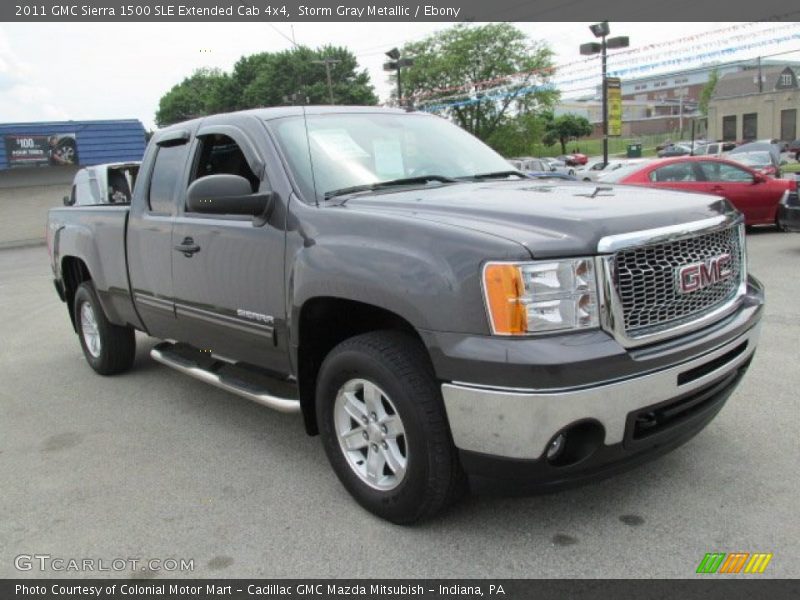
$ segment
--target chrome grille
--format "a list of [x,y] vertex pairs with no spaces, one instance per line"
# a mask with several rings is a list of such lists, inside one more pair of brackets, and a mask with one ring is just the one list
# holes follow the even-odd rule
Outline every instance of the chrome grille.
[[[613,255],[614,282],[627,336],[635,337],[663,329],[697,318],[734,298],[737,294],[742,278],[742,252],[739,226],[728,228],[673,241],[621,250]],[[728,252],[732,259],[732,276],[702,289],[689,293],[678,292],[676,284],[676,272],[679,267],[707,260]]]

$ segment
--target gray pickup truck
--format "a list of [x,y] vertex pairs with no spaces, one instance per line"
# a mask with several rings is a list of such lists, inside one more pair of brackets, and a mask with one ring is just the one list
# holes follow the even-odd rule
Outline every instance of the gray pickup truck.
[[150,351],[153,359],[203,381],[278,410],[301,413],[309,435],[320,435],[331,465],[344,486],[365,509],[399,524],[433,515],[463,494],[472,482],[503,481],[550,488],[603,477],[674,448],[696,434],[716,415],[744,375],[756,348],[764,296],[760,283],[747,274],[743,222],[738,212],[718,197],[633,187],[535,181],[525,177],[484,144],[441,117],[381,108],[331,107],[283,107],[212,116],[174,125],[155,134],[146,151],[130,205],[59,208],[49,213],[48,242],[55,282],[89,365],[101,375],[117,374],[133,366],[136,330],[162,340]]

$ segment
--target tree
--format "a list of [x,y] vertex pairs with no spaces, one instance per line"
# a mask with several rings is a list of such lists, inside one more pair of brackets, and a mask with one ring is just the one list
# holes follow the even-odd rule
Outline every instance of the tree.
[[347,48],[327,46],[316,49],[299,46],[289,50],[273,53],[262,53],[240,57],[230,74],[214,69],[201,69],[175,86],[161,98],[156,116],[156,123],[161,126],[212,113],[297,103],[328,104],[330,99],[326,66],[318,63],[327,57],[336,61],[330,68],[334,100],[338,104],[375,105],[378,100],[366,70],[359,70],[356,58]]
[[545,122],[541,115],[530,113],[523,113],[505,119],[485,141],[491,147],[504,156],[524,156],[532,154],[532,145],[543,138]]
[[302,103],[329,104],[330,98],[326,67],[319,62],[327,58],[338,61],[330,65],[332,87],[334,103],[344,105],[374,105],[378,100],[366,70],[358,71],[357,59],[347,48],[327,46],[314,50],[300,46],[293,49],[276,53],[264,53],[243,58],[235,65],[230,84],[239,96],[241,104],[236,108],[245,108],[285,104],[292,97],[300,98]]
[[421,41],[405,44],[402,56],[413,57],[415,64],[402,70],[403,94],[418,106],[450,117],[460,126],[485,141],[495,138],[498,128],[510,126],[517,116],[551,107],[558,98],[558,93],[550,84],[552,69],[552,52],[546,45],[528,40],[524,33],[509,23],[493,23],[481,26],[461,24],[436,33]]
[[174,123],[209,114],[217,111],[219,93],[227,83],[227,76],[218,69],[198,69],[191,75],[175,86],[160,99],[155,118],[156,124],[161,127]]
[[577,115],[569,113],[555,117],[551,114],[545,115],[545,121],[543,143],[547,145],[552,145],[559,141],[561,146],[562,154],[566,154],[566,145],[568,141],[593,134],[593,126],[587,118]]
[[708,114],[708,109],[710,101],[714,93],[719,77],[718,69],[713,69],[709,75],[709,79],[701,91],[699,101],[699,109],[702,115],[707,116]]

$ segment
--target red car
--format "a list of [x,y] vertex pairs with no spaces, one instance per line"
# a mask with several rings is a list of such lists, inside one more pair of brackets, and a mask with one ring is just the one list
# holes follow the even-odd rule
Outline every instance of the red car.
[[797,190],[797,179],[777,179],[767,176],[739,163],[728,160],[710,157],[695,156],[663,159],[614,171],[599,179],[603,183],[621,183],[706,193],[724,197],[743,213],[747,225],[777,224],[778,205],[782,198]]

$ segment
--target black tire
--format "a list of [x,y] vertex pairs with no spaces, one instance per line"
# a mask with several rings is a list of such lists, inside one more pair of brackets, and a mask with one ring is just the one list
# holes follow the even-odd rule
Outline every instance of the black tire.
[[787,228],[781,224],[779,216],[776,216],[775,224],[777,231],[781,233],[784,233],[789,232]]
[[[457,500],[467,490],[466,479],[460,466],[449,428],[439,386],[423,347],[408,334],[389,331],[376,331],[350,338],[334,348],[325,359],[320,369],[316,393],[316,408],[322,442],[329,460],[340,481],[361,506],[378,516],[398,524],[410,524],[432,516]],[[349,463],[339,442],[334,419],[334,409],[337,393],[348,382],[355,379],[366,380],[380,388],[390,399],[405,429],[404,443],[407,450],[407,463],[404,476],[393,490],[380,490],[368,485]]]
[[[133,328],[125,326],[120,326],[110,323],[104,313],[91,282],[87,281],[81,284],[76,291],[74,299],[74,311],[76,327],[82,350],[89,365],[98,373],[102,375],[114,375],[130,369],[135,359],[135,333]],[[87,337],[84,332],[83,309],[84,304],[88,304],[95,318],[100,345],[98,353],[91,351],[87,345]]]

